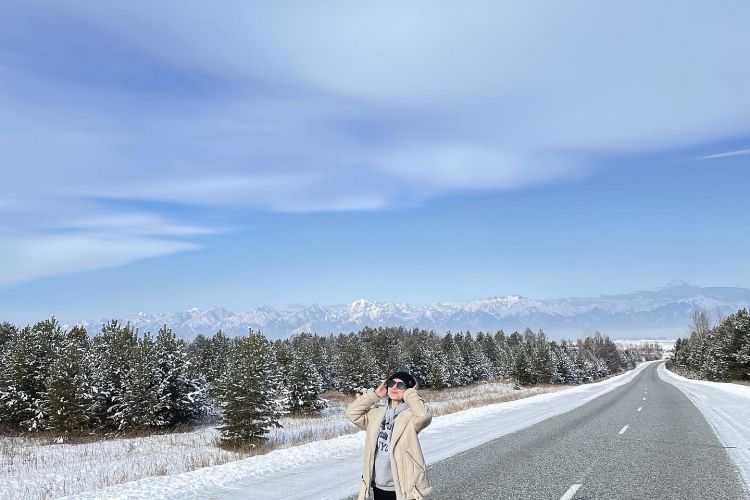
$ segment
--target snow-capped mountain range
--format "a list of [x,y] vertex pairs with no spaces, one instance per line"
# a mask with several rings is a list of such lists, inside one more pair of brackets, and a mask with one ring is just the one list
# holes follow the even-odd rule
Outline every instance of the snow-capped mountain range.
[[[685,335],[694,311],[705,310],[713,321],[750,305],[750,289],[726,287],[701,288],[683,283],[651,291],[641,291],[620,295],[550,300],[540,300],[516,295],[488,298],[468,302],[440,303],[422,306],[414,306],[404,303],[377,302],[361,299],[348,304],[327,306],[316,305],[280,310],[269,307],[261,307],[244,312],[236,313],[220,307],[214,307],[204,311],[193,309],[178,313],[139,314],[119,319],[143,331],[156,332],[163,325],[170,326],[179,338],[190,339],[201,333],[210,336],[220,329],[229,335],[243,335],[250,328],[263,332],[268,338],[279,338],[299,332],[312,332],[320,334],[334,334],[359,330],[363,327],[397,326],[431,329],[439,333],[450,331],[495,331],[502,329],[507,333],[529,327],[534,330],[543,329],[550,338],[574,338],[597,330],[613,338],[671,338]],[[80,322],[94,334],[106,320]]]

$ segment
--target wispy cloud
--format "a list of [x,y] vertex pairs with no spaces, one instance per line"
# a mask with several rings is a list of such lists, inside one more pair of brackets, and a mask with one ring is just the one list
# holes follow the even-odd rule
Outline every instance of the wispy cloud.
[[730,151],[699,157],[700,160],[713,159],[720,158],[737,156],[746,155],[750,155],[750,149],[742,149],[740,150],[736,150]]
[[[113,254],[112,265],[161,252],[183,251],[235,223],[226,209],[288,212],[376,210],[449,192],[513,189],[579,175],[586,155],[631,153],[703,143],[747,132],[750,110],[750,43],[743,21],[750,13],[750,3],[719,10],[699,1],[684,9],[653,3],[589,4],[471,2],[460,6],[389,2],[355,7],[344,2],[321,5],[162,3],[132,2],[118,6],[117,12],[102,4],[14,4],[0,20],[0,184],[13,198],[0,200],[0,226],[36,235],[17,242],[16,249],[65,227],[94,235],[76,240],[97,255],[112,249],[98,235],[111,234],[130,242]],[[54,273],[55,265],[25,266],[33,260],[18,250],[0,265],[1,274],[32,278]],[[203,206],[218,228],[174,212]],[[55,263],[64,273],[82,266],[65,259]],[[668,37],[659,19],[671,18]]]
[[159,238],[124,236],[116,234],[93,232],[84,232],[75,234],[3,234],[3,244],[0,248],[0,286],[12,285],[43,277],[68,275],[74,273],[91,271],[124,265],[143,259],[167,255],[199,248],[196,244]]

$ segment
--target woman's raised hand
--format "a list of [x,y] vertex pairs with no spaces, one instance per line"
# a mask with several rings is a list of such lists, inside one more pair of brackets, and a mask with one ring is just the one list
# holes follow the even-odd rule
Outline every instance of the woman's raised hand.
[[382,399],[386,397],[387,395],[387,389],[385,383],[385,379],[375,390],[375,394],[380,398]]

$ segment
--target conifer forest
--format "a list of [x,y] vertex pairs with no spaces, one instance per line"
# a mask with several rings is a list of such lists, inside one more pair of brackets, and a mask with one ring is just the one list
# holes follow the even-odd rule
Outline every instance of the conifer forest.
[[[8,433],[50,432],[61,435],[118,434],[155,431],[210,420],[220,426],[222,443],[230,446],[259,444],[284,414],[316,414],[326,406],[326,390],[351,394],[377,385],[392,372],[405,369],[414,375],[420,387],[440,389],[503,379],[517,385],[586,383],[633,368],[641,361],[662,358],[661,347],[655,343],[622,347],[598,333],[576,341],[550,341],[543,331],[455,333],[440,335],[432,331],[399,328],[365,328],[353,333],[326,336],[303,334],[272,341],[252,329],[245,336],[231,338],[220,331],[210,336],[199,335],[191,341],[179,340],[165,324],[156,334],[135,332],[129,325],[111,321],[94,333],[77,326],[66,331],[54,317],[20,328],[8,322],[0,324],[0,431]],[[687,340],[679,348],[679,356],[687,352]],[[746,311],[737,320],[747,322]],[[692,335],[688,345],[698,345]]]

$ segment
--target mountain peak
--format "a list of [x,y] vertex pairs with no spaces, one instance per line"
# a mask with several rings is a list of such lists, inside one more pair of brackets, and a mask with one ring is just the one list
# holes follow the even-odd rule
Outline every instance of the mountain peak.
[[[399,326],[432,330],[440,334],[449,331],[522,331],[526,328],[542,329],[552,338],[576,338],[587,331],[600,330],[603,334],[619,338],[675,337],[684,334],[694,311],[706,310],[711,318],[730,314],[742,307],[750,307],[750,289],[722,287],[701,288],[682,283],[678,286],[654,290],[593,298],[570,298],[555,300],[540,300],[517,295],[498,296],[466,302],[437,303],[420,306],[391,302],[382,303],[362,298],[348,304],[329,306],[314,304],[304,308],[296,307],[283,310],[263,306],[238,314],[216,306],[203,313],[195,307],[181,313],[148,315],[140,314],[120,319],[142,331],[157,331],[165,323],[181,338],[192,338],[199,334],[210,336],[220,329],[228,335],[244,335],[249,328],[262,332],[272,339],[303,331],[325,335],[356,331],[366,326],[373,327]],[[96,322],[82,322],[93,331],[97,331],[106,320]]]
[[675,279],[670,281],[664,286],[660,288],[664,289],[668,288],[672,288],[693,287],[689,283],[683,280],[677,279]]

